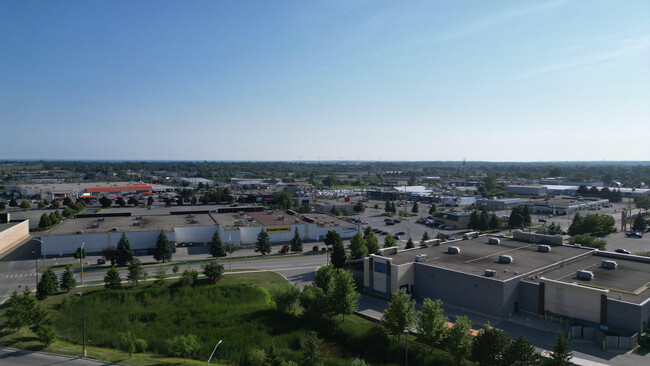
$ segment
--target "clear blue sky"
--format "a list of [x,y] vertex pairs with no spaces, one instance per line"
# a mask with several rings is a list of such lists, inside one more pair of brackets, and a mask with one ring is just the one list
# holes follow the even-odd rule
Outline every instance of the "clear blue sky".
[[650,1],[347,1],[0,1],[0,126],[2,133],[0,159],[327,160],[486,160],[491,161],[650,160]]

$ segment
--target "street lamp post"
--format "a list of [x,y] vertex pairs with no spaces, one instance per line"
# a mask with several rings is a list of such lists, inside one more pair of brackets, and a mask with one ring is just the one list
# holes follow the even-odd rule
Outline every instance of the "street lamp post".
[[408,336],[409,332],[408,329],[404,329],[403,332],[403,333],[405,336],[405,357],[405,366],[408,366]]
[[222,342],[222,340],[220,340],[215,346],[211,355],[207,361],[207,366],[209,366],[211,358],[212,358],[217,348]]
[[76,294],[81,297],[82,301],[82,356],[80,356],[86,358],[87,354],[86,349],[86,344],[85,339],[86,341],[85,330],[85,316],[84,297],[82,292]]
[[36,285],[35,290],[37,289],[38,285],[38,256],[36,255],[36,251],[32,251],[32,255],[33,253],[35,256],[35,267],[36,281]]
[[83,255],[85,242],[82,242],[82,243],[79,255],[80,259],[81,272],[80,273],[80,283],[83,283]]

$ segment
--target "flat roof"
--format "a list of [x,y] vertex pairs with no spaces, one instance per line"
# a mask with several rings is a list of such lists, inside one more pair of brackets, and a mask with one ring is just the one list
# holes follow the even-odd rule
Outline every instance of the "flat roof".
[[20,222],[14,222],[4,223],[0,223],[0,232],[4,231],[10,228],[19,224],[25,220],[21,220]]
[[[217,223],[220,226],[225,230],[232,230],[236,229],[240,227],[259,227],[264,226],[248,214],[254,213],[252,212],[244,212],[242,216],[238,211],[233,213],[225,213],[211,214],[212,217]],[[235,223],[239,223],[236,226]]]
[[303,216],[311,219],[320,227],[348,226],[356,225],[345,221],[329,214],[310,213],[308,214],[304,214]]
[[270,214],[266,211],[250,212],[246,214],[252,217],[263,226],[277,226],[299,224],[304,224],[306,223],[300,216],[296,215],[292,215],[283,211],[275,210]]
[[[169,232],[175,227],[190,226],[201,226],[214,225],[215,221],[207,214],[196,214],[191,218],[186,215],[142,215],[140,220],[136,220],[139,215],[127,216],[119,216],[115,217],[109,216],[104,217],[104,221],[98,221],[98,217],[88,218],[78,218],[66,220],[49,231],[46,235],[71,235],[81,231],[85,234],[98,233],[105,233],[115,227],[117,227],[117,232],[131,232],[142,231],[161,230]],[[97,228],[92,227],[94,223],[98,224]],[[133,225],[135,222],[139,222],[138,226]],[[192,220],[197,220],[193,224]]]
[[[428,258],[420,263],[470,274],[483,276],[486,269],[496,270],[496,274],[493,278],[499,280],[506,280],[532,272],[553,264],[588,253],[591,249],[560,245],[551,245],[551,251],[546,253],[536,251],[539,245],[503,237],[499,237],[500,245],[494,245],[488,244],[489,236],[482,236],[475,239],[445,242],[438,246],[402,251],[392,255],[384,255],[392,259],[393,264],[403,264],[415,261],[415,256],[419,254],[427,254]],[[499,255],[512,255],[513,261],[507,265],[499,262]],[[447,250],[451,245],[460,248],[460,254],[448,254]]]
[[[641,257],[601,251],[596,251],[591,255],[583,257],[562,266],[558,266],[547,271],[538,273],[532,281],[539,282],[542,278],[599,289],[609,290],[608,297],[635,303],[641,303],[650,298],[650,258]],[[593,271],[594,277],[588,281],[577,278],[576,273],[581,270]],[[613,270],[602,268],[602,260],[614,260],[617,264],[617,268]]]

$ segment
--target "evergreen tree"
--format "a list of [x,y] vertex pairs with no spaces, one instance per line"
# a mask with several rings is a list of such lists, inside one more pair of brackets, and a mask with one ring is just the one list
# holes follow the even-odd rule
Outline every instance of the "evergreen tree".
[[582,226],[583,220],[579,213],[576,212],[576,213],[570,225],[568,230],[568,234],[572,236],[582,234],[584,233],[583,230]]
[[57,282],[57,278],[50,266],[43,274],[40,280],[37,285],[37,298],[42,300],[43,299],[56,293],[58,283]]
[[292,252],[297,253],[301,253],[303,250],[303,243],[302,238],[301,238],[297,227],[296,226],[294,233],[294,235],[291,241],[291,245],[290,248]]
[[419,208],[418,203],[414,201],[414,203],[411,210],[412,213],[417,213],[419,212]]
[[55,216],[57,215],[53,212],[52,211],[49,215],[49,218],[51,225],[55,225],[59,222],[57,217]]
[[428,240],[430,240],[430,237],[427,231],[425,231],[423,235],[421,240],[421,244],[423,244]]
[[473,210],[469,217],[468,228],[475,230],[477,230],[479,227],[479,215],[477,210]]
[[391,300],[384,311],[381,321],[381,325],[387,333],[398,337],[398,342],[404,330],[409,330],[415,326],[416,322],[415,300],[412,300],[410,294],[409,296],[403,288],[392,294]]
[[385,206],[384,211],[387,213],[393,212],[391,210],[391,204],[389,200],[387,199],[385,203]]
[[115,247],[113,246],[108,246],[102,250],[102,256],[103,258],[111,263],[111,266],[114,266],[117,256],[117,251]]
[[111,266],[111,269],[107,271],[107,272],[104,278],[105,288],[108,289],[120,289],[121,287],[121,281],[122,281],[118,271],[116,270],[114,266]]
[[369,232],[367,229],[367,233],[364,236],[364,238],[368,254],[378,254],[379,252],[379,248],[378,239],[376,235],[370,230]]
[[437,206],[435,204],[431,204],[431,206],[428,213],[430,214],[428,215],[434,215],[437,210]]
[[490,230],[491,228],[492,230],[496,229],[500,229],[501,225],[499,220],[495,214],[492,214],[490,218],[489,225],[488,225]]
[[43,213],[40,218],[38,226],[39,228],[44,229],[49,228],[47,227],[51,226],[51,222],[48,214],[44,213]]
[[226,253],[224,247],[220,238],[219,232],[220,231],[216,230],[212,237],[212,240],[210,246],[210,254],[214,257],[222,257],[226,256]]
[[72,289],[76,287],[76,281],[70,265],[67,265],[64,272],[62,273],[60,281],[60,288],[68,292]]
[[392,235],[388,235],[385,237],[384,244],[384,248],[387,248],[397,246],[397,243],[395,239]]
[[271,251],[271,245],[269,236],[267,232],[266,232],[263,227],[257,237],[257,240],[255,246],[255,252],[258,252],[263,255],[269,254]]
[[486,211],[482,211],[479,218],[478,228],[479,230],[484,231],[488,229],[489,227],[489,222],[488,215]]
[[326,235],[326,241],[328,236],[332,233],[330,242],[332,246],[331,261],[335,269],[336,268],[343,268],[347,257],[344,246],[342,240],[340,236],[336,231],[330,230]]
[[137,287],[140,281],[144,281],[148,274],[143,268],[140,260],[136,258],[132,258],[128,265],[127,270],[128,268],[127,280]]
[[536,366],[542,364],[541,357],[525,336],[520,335],[511,342],[506,348],[503,354],[503,365],[514,366]]
[[647,222],[639,212],[634,221],[632,226],[632,230],[637,231],[644,232],[647,228]]
[[394,202],[391,202],[390,210],[392,213],[396,213],[397,211],[396,206]]
[[167,261],[171,261],[172,255],[172,250],[169,241],[167,237],[163,231],[161,231],[158,236],[156,245],[154,249],[154,254],[153,256],[156,261],[161,261],[164,263]]
[[488,327],[483,330],[474,338],[472,350],[473,355],[473,359],[481,365],[492,366],[498,366],[503,365],[504,354],[511,341],[510,337],[504,332],[498,329],[492,327]]
[[304,364],[307,365],[319,366],[323,365],[326,359],[326,353],[322,350],[323,346],[323,342],[319,339],[315,331],[310,331],[303,342],[302,349],[304,357]]
[[414,244],[413,240],[409,237],[407,242],[405,248],[406,249],[414,248]]
[[350,253],[351,259],[355,260],[364,258],[368,255],[368,251],[363,236],[359,231],[351,238]]
[[122,235],[118,243],[116,251],[116,261],[118,266],[125,266],[129,262],[130,262],[133,257],[133,252],[131,248],[130,242],[123,232]]
[[517,207],[513,208],[510,216],[509,217],[508,222],[509,226],[514,228],[523,226],[524,222],[524,217],[520,208],[521,207]]
[[561,331],[555,335],[555,343],[552,345],[551,350],[552,352],[550,362],[548,362],[549,365],[558,366],[566,366],[571,365],[570,359],[572,358],[572,353],[568,351],[570,347],[570,343],[562,331]]

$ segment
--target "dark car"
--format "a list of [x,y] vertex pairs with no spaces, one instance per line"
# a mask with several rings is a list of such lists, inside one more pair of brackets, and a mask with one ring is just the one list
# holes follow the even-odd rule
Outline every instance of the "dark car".
[[402,231],[398,232],[397,231],[396,235],[406,235],[406,233]]
[[538,221],[542,223],[546,223],[548,221],[546,219],[542,218],[541,217]]
[[400,236],[398,235],[393,235],[393,238],[396,240],[400,240]]
[[388,235],[388,232],[383,231],[379,234],[384,235]]
[[102,258],[98,259],[97,260],[97,265],[102,265],[106,263],[106,260]]
[[628,232],[625,234],[627,237],[634,238],[641,238],[644,236],[641,233],[637,232]]
[[631,252],[629,250],[620,248],[618,249],[616,249],[615,252],[623,254],[631,254]]

